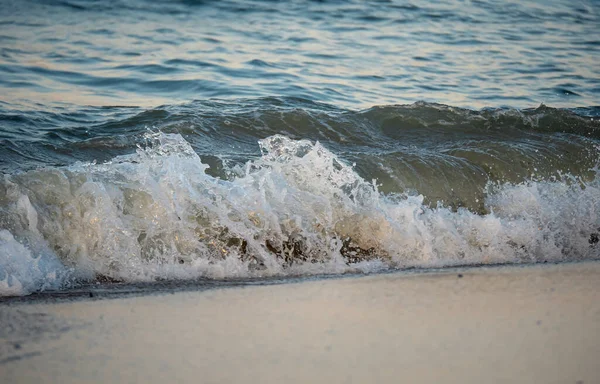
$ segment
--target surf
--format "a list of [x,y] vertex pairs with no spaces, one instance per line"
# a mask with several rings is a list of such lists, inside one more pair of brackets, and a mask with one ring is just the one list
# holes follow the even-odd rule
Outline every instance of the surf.
[[377,271],[401,268],[437,268],[451,266],[597,259],[600,254],[598,244],[600,187],[595,167],[593,177],[569,175],[546,179],[530,179],[519,183],[488,182],[483,190],[482,211],[440,203],[430,204],[425,195],[412,192],[383,193],[377,179],[366,179],[357,173],[358,164],[346,162],[320,142],[274,135],[258,141],[260,156],[226,169],[227,179],[210,175],[210,168],[180,134],[146,132],[145,143],[132,154],[115,157],[105,163],[81,162],[64,167],[46,167],[26,172],[5,175],[0,185],[0,258],[0,291],[4,294],[23,294],[42,289],[55,289],[99,278],[127,282],[205,278],[223,279]]

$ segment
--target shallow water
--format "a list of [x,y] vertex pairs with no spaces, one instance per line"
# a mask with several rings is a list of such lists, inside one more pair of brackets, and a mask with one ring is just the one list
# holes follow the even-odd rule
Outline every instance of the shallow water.
[[94,280],[151,281],[168,279],[235,278],[374,271],[396,268],[576,260],[600,258],[600,181],[598,177],[600,134],[600,51],[598,6],[593,2],[411,2],[137,2],[82,1],[4,2],[0,23],[0,272],[0,295],[23,294],[42,289],[61,289],[77,282]]

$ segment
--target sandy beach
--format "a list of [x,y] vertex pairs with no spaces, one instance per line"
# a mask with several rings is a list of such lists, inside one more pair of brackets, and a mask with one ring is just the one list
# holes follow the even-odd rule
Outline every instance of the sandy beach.
[[43,383],[416,383],[486,383],[600,384],[600,16],[600,0],[565,1],[361,0],[338,1],[206,0],[8,0],[0,5],[0,384]]
[[4,383],[54,382],[59,383],[151,382],[256,383],[396,383],[400,382],[425,383],[600,383],[600,262],[583,262],[567,264],[458,269],[417,273],[400,273],[318,280],[263,286],[250,286],[102,299],[12,301],[0,303],[0,381]]

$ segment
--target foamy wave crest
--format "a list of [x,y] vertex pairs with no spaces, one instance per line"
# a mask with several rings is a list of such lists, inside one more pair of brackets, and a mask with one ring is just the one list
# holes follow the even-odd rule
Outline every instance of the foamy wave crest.
[[102,277],[124,281],[143,281],[169,279],[255,277],[292,274],[337,273],[411,267],[439,267],[457,265],[554,261],[599,258],[598,240],[600,223],[600,187],[597,178],[587,183],[570,179],[489,186],[485,204],[488,214],[477,214],[463,208],[455,210],[441,206],[430,208],[423,203],[424,196],[384,195],[378,192],[376,182],[364,180],[348,165],[320,144],[276,135],[260,141],[261,157],[230,169],[231,179],[225,180],[207,175],[207,166],[180,135],[157,133],[148,136],[148,145],[131,155],[117,157],[105,164],[78,163],[66,168],[47,168],[16,175],[6,175],[0,186],[0,294],[21,294],[78,280],[91,280]]

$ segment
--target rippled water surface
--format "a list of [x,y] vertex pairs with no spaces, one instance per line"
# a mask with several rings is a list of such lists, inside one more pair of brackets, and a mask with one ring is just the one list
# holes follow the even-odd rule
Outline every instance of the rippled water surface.
[[600,7],[597,1],[352,1],[181,1],[3,0],[0,18],[0,100],[10,104],[41,105],[122,105],[147,107],[213,97],[293,96],[356,108],[421,100],[474,108],[492,106],[533,107],[543,103],[561,107],[598,105],[600,91]]
[[600,259],[600,4],[596,1],[442,1],[319,1],[27,1],[0,1],[0,296],[71,287],[82,282],[130,282],[201,278],[222,279],[380,271],[388,269]]

